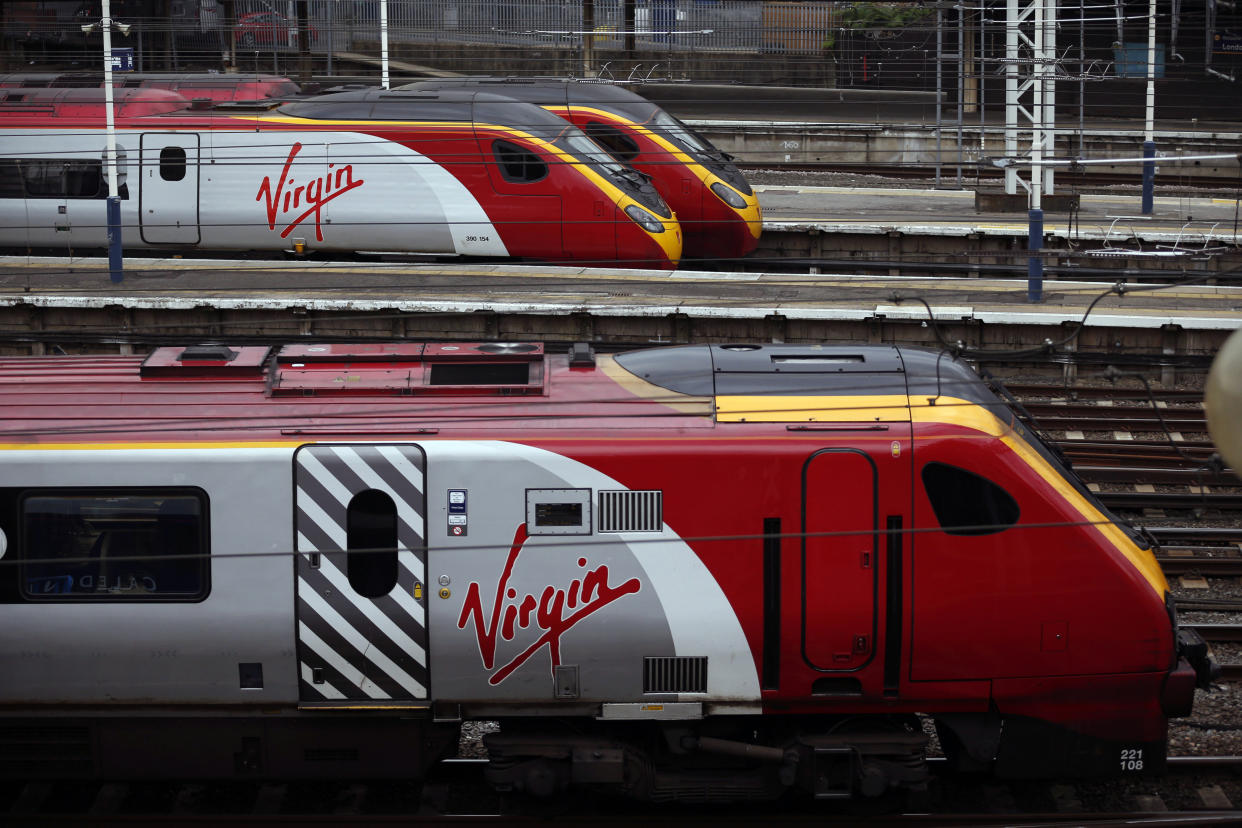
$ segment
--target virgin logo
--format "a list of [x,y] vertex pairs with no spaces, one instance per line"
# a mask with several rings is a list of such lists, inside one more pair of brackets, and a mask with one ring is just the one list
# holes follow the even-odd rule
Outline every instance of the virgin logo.
[[278,222],[287,224],[279,235],[284,239],[302,222],[313,215],[317,241],[323,241],[321,225],[323,205],[349,191],[361,186],[365,183],[362,179],[354,180],[352,163],[337,168],[329,162],[326,174],[295,186],[295,181],[290,175],[290,170],[295,158],[304,146],[299,141],[292,146],[284,165],[274,191],[270,176],[264,176],[256,197],[256,201],[265,200],[269,229],[275,230]]
[[[512,641],[517,630],[533,626],[542,633],[524,650],[494,672],[489,679],[489,684],[498,685],[547,645],[552,671],[561,663],[560,652],[561,637],[586,617],[624,596],[640,591],[640,582],[636,577],[616,586],[609,586],[607,565],[601,565],[572,580],[566,588],[549,585],[542,590],[538,598],[530,593],[521,596],[508,583],[528,535],[525,524],[518,527],[501,576],[498,581],[490,614],[484,613],[480,584],[473,581],[469,586],[457,626],[463,630],[472,619],[484,667],[493,670],[498,639]],[[585,571],[588,561],[583,556],[577,560],[577,566]]]

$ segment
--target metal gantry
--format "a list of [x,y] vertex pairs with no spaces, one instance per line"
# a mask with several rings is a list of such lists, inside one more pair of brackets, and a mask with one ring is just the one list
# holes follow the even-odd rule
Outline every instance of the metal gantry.
[[1034,164],[1025,170],[1020,163],[1007,166],[1005,173],[1005,192],[1016,195],[1019,184],[1030,193],[1030,208],[1040,210],[1042,193],[1054,193],[1054,170],[1050,167],[1042,167],[1038,164],[1043,158],[1053,156],[1056,131],[1055,119],[1056,35],[1058,0],[1007,0],[1005,76],[1005,158],[1015,159],[1028,154],[1021,151],[1019,140],[1024,126],[1028,124],[1031,131],[1029,158]]

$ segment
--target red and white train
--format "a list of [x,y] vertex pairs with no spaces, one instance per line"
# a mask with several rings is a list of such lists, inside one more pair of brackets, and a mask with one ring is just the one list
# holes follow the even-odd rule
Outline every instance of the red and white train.
[[[576,128],[543,109],[474,91],[448,90],[436,93],[356,91],[252,108],[198,109],[171,90],[116,89],[122,236],[125,247],[205,251],[394,252],[667,268],[676,267],[682,253],[681,230],[673,213],[647,179],[618,162]],[[79,250],[107,247],[104,90],[92,89],[0,89],[0,247]]]
[[1105,510],[964,364],[936,353],[888,346],[696,345],[597,356],[583,345],[555,355],[534,344],[405,344],[163,347],[143,356],[16,357],[0,366],[0,706],[0,739],[23,745],[22,776],[416,777],[451,744],[463,719],[499,719],[501,730],[486,739],[496,786],[548,795],[575,783],[649,799],[771,797],[793,789],[826,799],[922,788],[928,776],[920,714],[934,721],[951,767],[1006,776],[1157,773],[1165,765],[1168,718],[1189,714],[1196,686],[1210,684],[1216,666],[1200,639],[1178,626],[1174,603],[1151,548]]

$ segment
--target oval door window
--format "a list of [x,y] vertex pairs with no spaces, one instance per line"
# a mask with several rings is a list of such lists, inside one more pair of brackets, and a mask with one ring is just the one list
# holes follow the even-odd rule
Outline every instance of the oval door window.
[[187,155],[183,148],[176,146],[166,146],[160,150],[160,174],[162,179],[169,181],[179,181],[184,179],[186,174]]

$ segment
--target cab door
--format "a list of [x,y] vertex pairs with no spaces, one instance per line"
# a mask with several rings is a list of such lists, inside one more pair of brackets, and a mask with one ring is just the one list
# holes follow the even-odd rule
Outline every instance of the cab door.
[[[493,194],[485,205],[489,217],[513,256],[531,258],[563,258],[567,246],[562,235],[588,234],[593,228],[574,222],[576,205],[581,203],[580,193],[564,192],[565,172],[552,156],[535,152],[535,145],[522,142],[509,136],[498,136],[479,130],[476,137]],[[569,215],[563,215],[563,200],[570,204]],[[570,228],[562,225],[570,220]]]
[[424,453],[415,445],[319,445],[301,447],[295,454],[296,609],[300,702],[308,706],[392,705],[427,700],[429,687],[427,652]]
[[802,655],[807,664],[817,671],[849,671],[861,668],[871,660],[876,646],[876,615],[879,543],[878,522],[878,477],[875,463],[866,452],[851,448],[828,448],[813,453],[804,464],[802,478]]
[[141,140],[140,223],[142,241],[151,244],[196,244],[200,241],[199,218],[199,136],[194,133],[143,133]]

